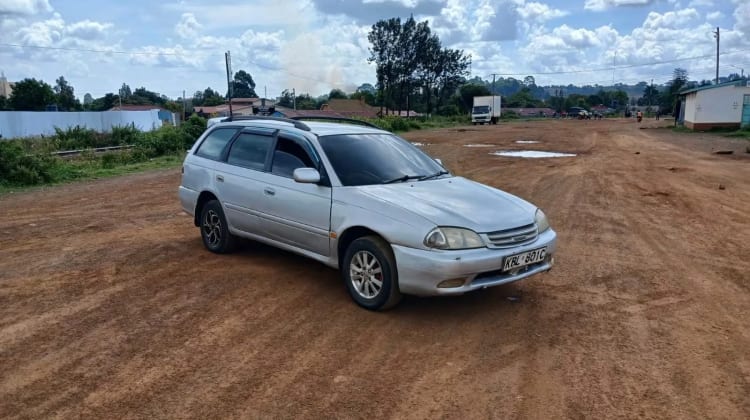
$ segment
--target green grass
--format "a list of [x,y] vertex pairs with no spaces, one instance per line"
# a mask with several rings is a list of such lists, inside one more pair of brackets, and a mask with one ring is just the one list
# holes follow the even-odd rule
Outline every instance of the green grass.
[[728,134],[726,135],[729,137],[741,138],[750,140],[750,128],[744,128]]
[[9,185],[0,183],[0,195],[16,192],[38,189],[54,185],[66,184],[79,181],[113,177],[134,173],[160,169],[171,169],[181,166],[185,156],[181,154],[173,154],[152,158],[141,162],[129,163],[112,167],[103,167],[101,158],[90,159],[86,158],[76,160],[62,161],[60,165],[55,168],[55,181],[39,185]]

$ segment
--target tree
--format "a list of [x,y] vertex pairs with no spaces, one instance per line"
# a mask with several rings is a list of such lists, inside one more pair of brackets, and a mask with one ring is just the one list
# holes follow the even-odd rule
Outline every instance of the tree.
[[74,89],[62,75],[56,80],[56,84],[54,88],[58,110],[63,111],[74,111],[82,109],[81,104],[74,94]]
[[125,83],[123,83],[119,91],[119,95],[121,96],[123,100],[126,100],[130,98],[133,94],[129,85]]
[[368,83],[363,83],[363,84],[359,86],[356,90],[356,92],[364,92],[369,93],[373,95],[376,93],[376,89],[372,84]]
[[131,96],[127,97],[127,98],[123,96],[123,103],[133,104],[140,105],[164,105],[167,101],[164,96],[152,91],[150,91],[144,87],[140,87],[133,91]]
[[84,105],[86,106],[90,106],[92,103],[94,99],[92,95],[90,93],[86,93],[84,96]]
[[469,113],[473,105],[473,98],[477,96],[488,96],[492,94],[487,87],[483,85],[470,84],[466,84],[460,87],[459,94],[458,98],[459,100],[457,104],[462,113]]
[[[251,75],[243,70],[239,70],[241,71],[236,72],[232,84],[233,88],[232,97],[237,98],[243,98],[258,97],[254,89],[256,85]],[[226,96],[229,97],[229,92]]]
[[5,96],[0,96],[0,110],[5,110],[9,109],[9,102]]
[[393,18],[376,22],[368,34],[368,39],[371,44],[369,62],[376,64],[376,74],[378,94],[378,100],[381,106],[397,108],[416,108],[414,102],[421,102],[427,113],[431,112],[433,95],[437,93],[438,107],[444,98],[453,94],[459,83],[466,74],[470,61],[461,50],[443,49],[437,35],[432,34],[427,21],[418,23],[411,17],[402,23],[401,18]]
[[119,101],[119,96],[112,93],[107,93],[106,95],[100,98],[94,99],[89,108],[93,111],[105,111],[110,109],[116,105]]
[[191,99],[191,102],[193,106],[202,106],[204,102],[203,93],[203,92],[199,90],[194,93]]
[[667,110],[676,110],[676,106],[678,98],[678,92],[688,84],[688,75],[686,70],[681,68],[676,68],[673,72],[673,79],[667,84],[667,88],[662,93],[659,103],[660,109]]
[[509,97],[506,102],[508,107],[532,108],[540,106],[540,101],[536,100],[531,93],[531,88],[525,87],[519,91]]
[[536,85],[535,80],[533,76],[529,75],[524,78],[523,84],[528,87],[535,87]]
[[20,81],[14,85],[13,91],[9,101],[12,108],[19,111],[44,111],[48,105],[55,103],[55,94],[51,86],[43,81],[38,81],[32,78],[28,78]]
[[347,99],[347,97],[346,93],[339,89],[332,89],[328,95],[328,99]]
[[294,99],[292,91],[286,89],[282,91],[281,95],[278,99],[276,104],[279,106],[288,108],[292,109],[294,106]]
[[306,110],[314,110],[319,108],[317,101],[308,94],[300,94],[296,96],[296,103],[297,109]]
[[647,85],[644,90],[644,93],[642,99],[642,104],[647,105],[657,105],[659,101],[659,97],[660,93],[657,88],[650,85]]
[[208,86],[202,93],[202,106],[215,106],[220,105],[225,103],[225,98],[221,95],[220,95],[218,91],[215,91]]
[[350,99],[363,100],[366,104],[371,105],[375,105],[376,101],[376,97],[373,92],[365,91],[359,91],[352,93],[349,97]]

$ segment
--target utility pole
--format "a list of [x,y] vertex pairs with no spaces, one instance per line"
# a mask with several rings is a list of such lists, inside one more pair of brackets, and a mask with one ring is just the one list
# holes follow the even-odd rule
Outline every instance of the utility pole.
[[612,82],[612,86],[616,85],[615,84],[615,76],[616,62],[617,50],[615,50],[613,58],[613,71]]
[[720,35],[720,29],[718,26],[715,33],[714,31],[714,35],[716,39],[716,79],[715,83],[719,85],[719,57]]
[[499,74],[496,74],[494,73],[490,75],[493,76],[492,87],[492,95],[495,96],[495,86],[496,76],[499,76]]
[[226,69],[228,88],[229,113],[230,121],[233,116],[232,104],[233,90],[233,86],[231,72],[232,74],[231,65],[231,56],[229,50],[225,54]]
[[186,101],[185,90],[183,90],[182,100],[183,104],[182,119],[180,120],[184,121],[185,120],[186,112]]
[[[492,87],[492,107],[494,107],[495,101],[494,102],[495,92],[495,81],[496,77],[498,74],[493,73],[492,76],[493,76]],[[490,121],[492,121],[494,117],[490,117]],[[489,115],[493,115],[495,111],[493,108],[493,113]]]
[[651,106],[651,98],[653,94],[653,79],[652,77],[651,82],[650,89],[648,97],[648,103],[649,109]]
[[296,92],[294,87],[293,90],[292,94],[293,98],[293,108],[296,112]]

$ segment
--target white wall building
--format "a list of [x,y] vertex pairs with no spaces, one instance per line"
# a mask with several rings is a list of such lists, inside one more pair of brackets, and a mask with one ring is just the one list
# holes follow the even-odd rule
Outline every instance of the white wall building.
[[5,76],[4,73],[0,73],[0,97],[10,98],[11,95],[13,90],[13,84],[8,82],[8,81]]
[[158,109],[142,111],[115,111],[93,112],[46,112],[24,111],[0,111],[0,141],[7,139],[55,134],[55,128],[65,129],[77,126],[83,127],[101,132],[112,132],[112,127],[132,126],[142,131],[151,131],[157,129],[165,124],[173,124],[177,122],[173,113],[168,113],[171,119],[166,121],[161,117]]
[[744,79],[720,84],[704,86],[686,90],[680,93],[683,97],[681,116],[686,127],[695,130],[708,130],[712,128],[738,128],[750,125],[750,83]]

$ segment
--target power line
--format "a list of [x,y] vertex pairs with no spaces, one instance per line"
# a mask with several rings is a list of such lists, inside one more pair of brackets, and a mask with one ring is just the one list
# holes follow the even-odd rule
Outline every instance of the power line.
[[[715,57],[711,53],[710,55],[696,56],[669,60],[657,61],[646,63],[623,65],[603,68],[580,70],[557,71],[551,72],[537,72],[515,73],[498,73],[498,75],[507,76],[521,76],[530,74],[537,75],[555,75],[570,74],[587,73],[605,71],[611,71],[614,69],[622,69],[651,66],[700,59]],[[750,49],[744,49],[742,50],[738,50],[723,52],[719,55],[726,55],[750,51]]]
[[[62,47],[42,46],[6,43],[0,43],[0,46],[11,47],[27,48],[49,50],[71,51],[88,52],[110,54],[137,55],[154,55],[177,56],[188,57],[192,55],[188,54],[179,53],[157,52],[135,51],[104,50],[82,48]],[[200,48],[196,50],[212,50],[215,48]],[[214,55],[213,53],[208,55]]]

